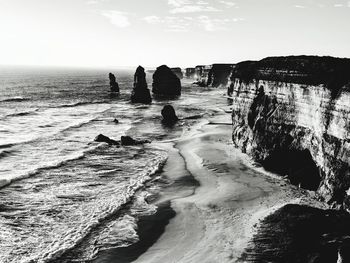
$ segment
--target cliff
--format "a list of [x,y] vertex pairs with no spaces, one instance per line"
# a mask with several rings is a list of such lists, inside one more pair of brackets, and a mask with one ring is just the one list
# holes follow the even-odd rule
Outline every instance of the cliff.
[[228,93],[232,95],[233,105],[232,117],[233,129],[233,143],[262,164],[265,168],[276,172],[288,178],[291,183],[307,189],[317,191],[324,200],[330,203],[342,205],[346,208],[350,207],[350,92],[350,59],[343,59],[327,57],[302,56],[278,57],[267,58],[260,61],[248,61],[237,64],[231,76],[231,85]]
[[213,64],[208,74],[208,77],[207,86],[217,87],[222,86],[227,86],[230,76],[235,65],[231,64]]

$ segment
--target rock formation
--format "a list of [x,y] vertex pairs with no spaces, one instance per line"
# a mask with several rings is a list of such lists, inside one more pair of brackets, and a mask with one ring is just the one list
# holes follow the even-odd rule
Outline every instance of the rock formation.
[[195,78],[196,76],[196,69],[194,68],[186,68],[185,70],[185,74],[186,78]]
[[111,139],[108,137],[102,134],[99,134],[94,140],[94,141],[99,142],[104,142],[110,145],[120,145],[120,142],[119,142],[115,140]]
[[117,82],[116,83],[116,78],[114,74],[110,73],[109,72],[109,76],[110,86],[111,92],[119,92],[119,86]]
[[288,178],[294,184],[311,190],[315,190],[328,202],[342,205],[349,208],[350,166],[350,60],[327,57],[304,56],[267,58],[257,62],[250,61],[238,63],[231,76],[233,105],[232,117],[233,127],[233,140],[234,144],[260,162],[268,169],[279,173]]
[[178,117],[176,115],[174,108],[170,105],[165,105],[162,110],[161,113],[163,118],[162,122],[165,124],[173,124],[178,121]]
[[163,66],[158,67],[154,74],[153,75],[153,85],[152,83],[153,88],[152,91],[154,94],[169,97],[177,96],[181,95],[181,83],[179,78],[172,72],[170,68],[165,65],[161,65]]
[[217,87],[222,86],[226,87],[228,83],[231,74],[234,66],[233,64],[213,64],[208,74],[208,77],[207,86]]
[[208,79],[208,75],[210,71],[211,67],[211,65],[197,65],[195,68],[196,80],[198,80],[194,83],[196,84],[202,87],[208,86],[207,85]]
[[114,140],[102,134],[99,134],[94,140],[94,141],[99,142],[104,142],[110,145],[114,145],[121,146],[119,145],[126,146],[130,146],[142,144],[146,143],[150,143],[150,141],[146,140],[136,140],[132,138],[129,136],[121,136],[121,140],[119,141]]
[[183,73],[181,68],[179,67],[174,67],[176,68],[171,68],[171,70],[180,80],[183,79]]
[[146,143],[150,143],[150,141],[146,140],[136,140],[129,136],[121,136],[121,145],[124,146],[132,146]]
[[148,104],[152,102],[152,100],[149,89],[148,88],[146,80],[146,75],[143,67],[139,66],[137,67],[134,77],[134,86],[131,97],[131,101],[134,103],[143,103]]

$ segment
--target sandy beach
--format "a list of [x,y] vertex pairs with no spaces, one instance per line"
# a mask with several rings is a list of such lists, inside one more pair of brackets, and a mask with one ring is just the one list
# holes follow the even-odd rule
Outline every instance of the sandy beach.
[[269,214],[287,203],[308,204],[322,208],[322,204],[317,202],[307,192],[289,184],[262,169],[255,166],[246,155],[233,147],[231,138],[230,114],[223,113],[213,119],[205,120],[186,133],[178,140],[171,142],[160,143],[161,147],[166,148],[169,152],[169,158],[163,169],[162,176],[168,183],[164,186],[154,202],[158,207],[157,215],[140,219],[138,232],[141,240],[132,247],[112,249],[101,253],[95,262],[228,262],[240,262],[242,253],[247,246],[255,231],[260,220]]

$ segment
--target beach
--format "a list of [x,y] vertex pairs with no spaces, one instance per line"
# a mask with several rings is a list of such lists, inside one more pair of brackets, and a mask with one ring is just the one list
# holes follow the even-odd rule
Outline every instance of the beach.
[[[223,111],[214,118],[204,120],[192,128],[191,132],[179,138],[161,145],[169,151],[168,159],[163,169],[161,176],[167,182],[152,203],[158,206],[157,216],[146,217],[140,221],[138,232],[142,232],[138,246],[129,249],[119,248],[104,251],[100,253],[94,262],[238,262],[242,261],[241,256],[256,231],[261,219],[288,203],[306,204],[318,207],[324,207],[322,203],[317,202],[311,194],[287,183],[276,176],[265,171],[261,168],[256,166],[245,154],[234,148],[231,142],[230,115]],[[147,226],[151,227],[149,231],[144,231]]]

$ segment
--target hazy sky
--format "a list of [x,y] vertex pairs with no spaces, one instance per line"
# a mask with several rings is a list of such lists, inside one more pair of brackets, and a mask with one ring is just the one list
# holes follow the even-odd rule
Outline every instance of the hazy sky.
[[210,64],[216,62],[227,62],[232,63],[250,59],[258,59],[273,55],[310,54],[350,57],[350,0],[0,0],[0,64],[78,66],[99,67],[144,65],[153,66],[164,64],[171,66],[190,66],[198,64]]

